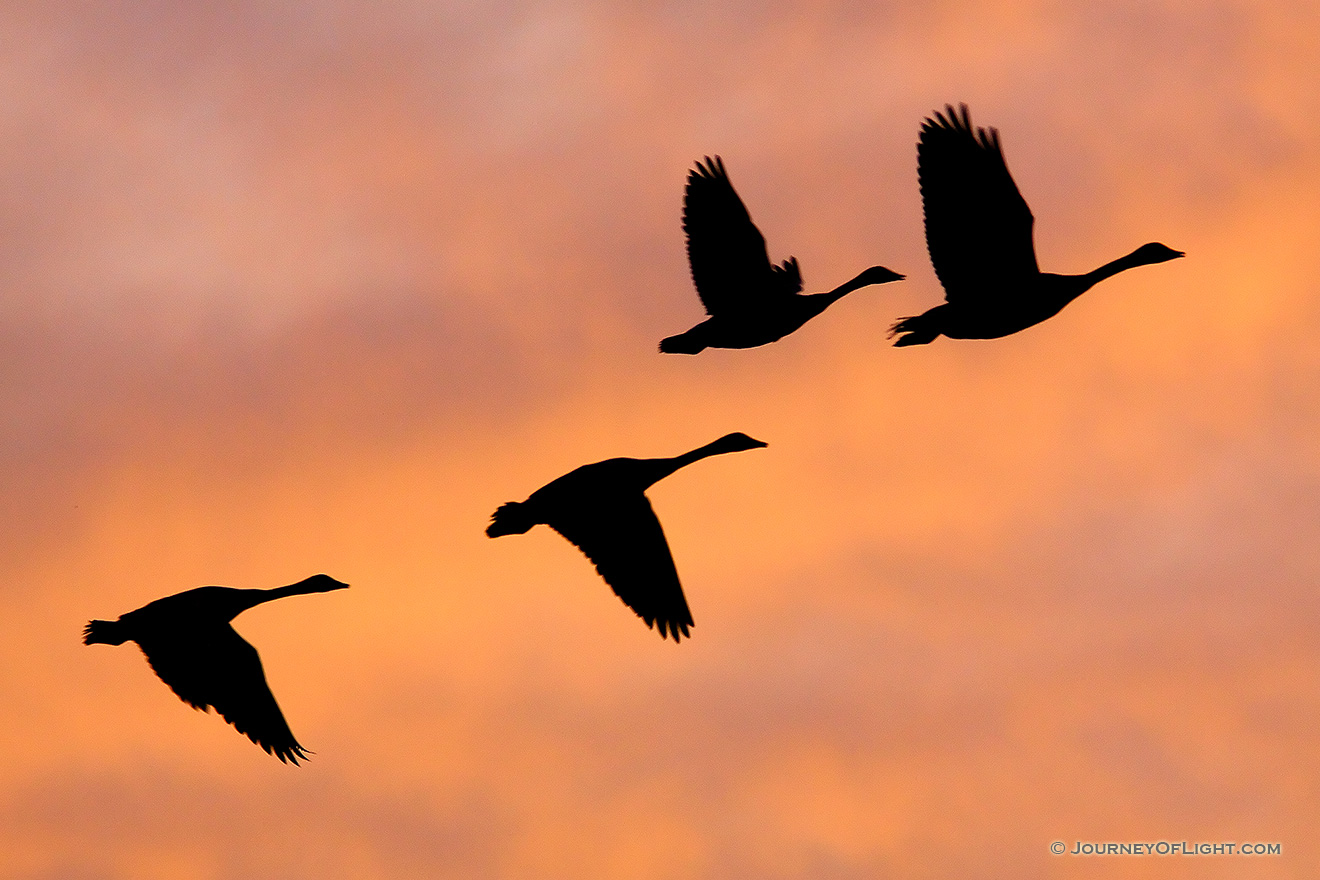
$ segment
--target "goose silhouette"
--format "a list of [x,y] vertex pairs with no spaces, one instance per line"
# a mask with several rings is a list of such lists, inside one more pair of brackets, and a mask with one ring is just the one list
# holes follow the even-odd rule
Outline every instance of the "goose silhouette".
[[663,638],[669,635],[678,643],[694,624],[663,529],[645,493],[651,485],[692,463],[710,456],[764,447],[768,444],[741,433],[731,433],[709,444],[671,458],[640,459],[616,458],[584,465],[536,490],[526,501],[502,504],[494,513],[486,534],[491,538],[528,532],[535,524],[547,524],[583,552],[619,598]]
[[1038,268],[1033,239],[1034,217],[1007,169],[997,129],[972,128],[968,106],[961,104],[961,115],[950,106],[924,121],[918,144],[918,171],[924,209],[926,241],[932,265],[944,289],[946,302],[919,315],[902,319],[891,327],[889,337],[901,334],[894,346],[927,344],[940,335],[960,339],[987,339],[1007,336],[1048,319],[1100,281],[1133,267],[1168,261],[1185,255],[1160,243],[1149,243],[1124,256],[1080,276],[1044,273]]
[[298,743],[285,720],[266,681],[259,655],[229,624],[235,616],[256,605],[284,597],[348,588],[346,584],[321,573],[294,584],[271,589],[241,589],[219,586],[203,586],[157,600],[120,616],[116,621],[92,620],[85,627],[83,643],[120,645],[127,641],[136,641],[156,675],[184,702],[202,711],[213,707],[225,720],[269,754],[296,765],[299,759],[306,760],[309,752]]
[[900,280],[905,277],[881,266],[871,267],[844,284],[826,293],[802,295],[803,284],[797,260],[792,257],[778,265],[771,265],[764,239],[732,185],[719,155],[713,159],[707,157],[689,172],[685,191],[683,225],[693,283],[710,318],[683,333],[665,338],[660,344],[661,353],[695,354],[707,348],[750,348],[772,343],[797,330],[843,296],[865,286]]

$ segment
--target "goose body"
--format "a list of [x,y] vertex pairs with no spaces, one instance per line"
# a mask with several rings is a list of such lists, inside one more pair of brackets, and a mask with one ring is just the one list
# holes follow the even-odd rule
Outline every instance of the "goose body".
[[671,636],[676,642],[689,635],[693,621],[663,529],[645,493],[650,486],[688,464],[713,455],[763,447],[767,444],[736,432],[688,453],[670,458],[643,459],[616,458],[581,466],[535,491],[523,502],[508,502],[495,511],[486,533],[490,537],[525,533],[537,524],[546,524],[583,551],[618,597],[662,637]]
[[1099,282],[1127,269],[1171,260],[1185,255],[1160,243],[1149,243],[1088,273],[1073,275],[1042,273],[1038,267],[1033,241],[1034,217],[1007,169],[997,129],[973,128],[966,104],[957,112],[951,106],[924,121],[918,145],[918,170],[923,202],[927,246],[934,269],[944,289],[946,302],[919,315],[902,319],[890,328],[896,347],[929,343],[940,335],[960,339],[989,339],[1007,336],[1048,319]]
[[685,190],[683,223],[692,278],[700,298],[710,318],[686,332],[661,340],[661,352],[695,354],[707,348],[751,348],[774,342],[795,331],[846,294],[865,286],[899,280],[905,277],[881,266],[871,267],[844,284],[826,293],[802,294],[803,284],[797,260],[793,257],[775,266],[770,261],[765,241],[731,183],[719,156],[702,161],[689,173]]
[[122,644],[126,641],[136,641],[156,675],[185,703],[204,711],[214,708],[224,719],[268,753],[294,765],[309,755],[291,732],[266,681],[258,652],[229,625],[234,617],[255,605],[287,596],[343,589],[349,586],[323,574],[283,587],[268,589],[241,589],[207,585],[155,600],[112,621],[91,620],[84,630],[84,644]]

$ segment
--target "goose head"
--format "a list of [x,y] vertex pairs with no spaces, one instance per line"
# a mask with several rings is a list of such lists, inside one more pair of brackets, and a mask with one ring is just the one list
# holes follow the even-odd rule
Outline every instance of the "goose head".
[[326,592],[341,589],[348,588],[349,584],[340,581],[326,574],[316,574],[300,582],[296,585],[306,592]]
[[873,266],[863,271],[856,279],[862,286],[880,284],[902,280],[906,277],[882,266]]
[[734,432],[726,435],[711,443],[708,447],[713,454],[741,451],[757,448],[768,447],[767,443],[758,440],[740,432]]
[[1161,243],[1154,242],[1143,245],[1132,253],[1132,259],[1140,264],[1154,264],[1184,257],[1185,253],[1168,247]]

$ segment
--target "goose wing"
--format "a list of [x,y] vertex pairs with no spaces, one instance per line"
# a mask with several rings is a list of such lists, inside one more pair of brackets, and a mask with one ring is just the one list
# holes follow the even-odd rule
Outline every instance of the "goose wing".
[[964,103],[960,114],[951,107],[924,121],[918,145],[918,171],[924,211],[926,240],[931,261],[949,302],[975,303],[989,295],[1013,290],[1018,282],[1039,273],[1033,242],[1034,217],[1013,180],[1005,162],[997,130],[971,127],[968,108]]
[[617,596],[651,627],[657,628],[662,637],[670,634],[677,643],[684,636],[690,636],[689,629],[693,622],[661,524],[646,496],[639,492],[616,499],[589,514],[584,511],[571,512],[553,517],[550,525],[585,554]]
[[707,312],[712,315],[756,309],[765,297],[788,296],[802,291],[802,280],[796,260],[791,258],[778,265],[771,265],[764,239],[729,179],[719,156],[712,159],[707,157],[689,172],[685,191],[683,225],[687,240],[687,251],[694,285]]
[[192,630],[184,635],[141,639],[139,643],[153,671],[182,700],[197,709],[206,710],[213,707],[224,719],[265,751],[286,762],[297,764],[299,759],[306,759],[308,753],[297,741],[286,722],[267,683],[258,652],[226,623],[201,633]]

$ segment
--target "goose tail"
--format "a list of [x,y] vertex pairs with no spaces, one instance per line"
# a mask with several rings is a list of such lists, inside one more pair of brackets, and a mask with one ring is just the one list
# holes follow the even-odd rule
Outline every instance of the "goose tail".
[[665,338],[660,342],[659,349],[661,353],[697,354],[707,347],[705,343],[697,339],[693,331]]
[[899,337],[893,344],[898,347],[927,344],[931,342],[942,333],[942,324],[937,307],[920,315],[903,318],[890,327],[888,338]]
[[121,645],[129,639],[127,629],[121,621],[92,620],[85,626],[83,641],[84,645],[99,644]]
[[499,507],[492,515],[492,520],[486,531],[487,536],[493,538],[511,534],[521,534],[530,530],[536,523],[534,518],[530,515],[525,502],[507,502]]

